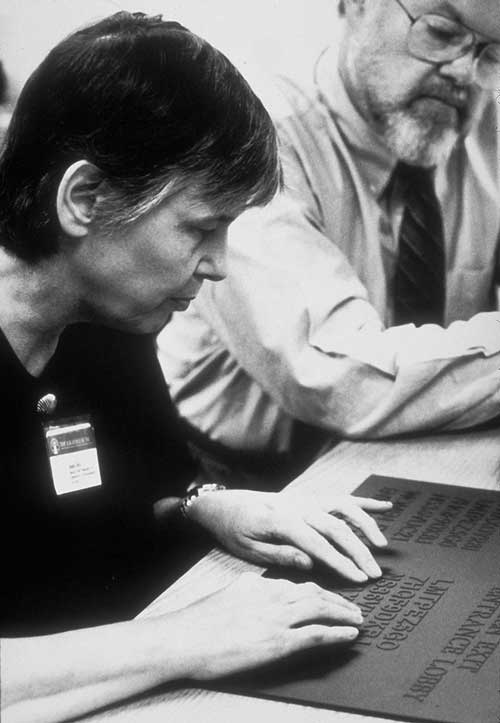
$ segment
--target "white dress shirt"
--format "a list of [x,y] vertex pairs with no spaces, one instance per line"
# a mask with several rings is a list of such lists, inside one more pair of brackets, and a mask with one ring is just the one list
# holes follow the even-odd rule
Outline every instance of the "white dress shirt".
[[285,80],[277,125],[281,141],[286,188],[267,208],[247,211],[230,230],[227,280],[206,284],[187,312],[177,313],[158,338],[159,359],[181,415],[206,434],[232,448],[280,452],[288,450],[296,418],[349,438],[374,438],[425,430],[451,430],[471,426],[500,414],[500,313],[479,313],[495,307],[495,285],[500,278],[500,156],[499,107],[493,96],[487,95],[470,133],[458,142],[447,164],[436,171],[436,191],[442,208],[445,237],[446,271],[446,329],[435,325],[390,327],[393,313],[390,291],[397,255],[398,232],[403,210],[402,200],[384,194],[396,161],[352,105],[337,72],[335,58],[330,50],[319,59],[312,81],[302,87]]

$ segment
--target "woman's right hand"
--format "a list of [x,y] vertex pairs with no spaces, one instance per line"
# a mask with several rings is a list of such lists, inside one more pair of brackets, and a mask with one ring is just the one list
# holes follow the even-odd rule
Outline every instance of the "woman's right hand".
[[348,643],[357,637],[362,618],[359,608],[337,594],[325,590],[313,583],[296,584],[288,581],[263,578],[253,573],[245,573],[237,581],[209,596],[165,617],[168,634],[165,643],[171,653],[177,650],[178,661],[183,667],[179,676],[192,679],[206,680],[253,668],[311,647]]
[[227,587],[178,611],[131,621],[29,638],[7,638],[1,640],[2,686],[1,719],[6,722],[27,721],[53,723],[76,718],[94,709],[110,705],[163,683],[185,679],[206,680],[245,670],[285,657],[293,652],[312,647],[347,642],[357,637],[361,616],[356,607],[339,596],[310,583],[296,585],[288,581],[265,579],[253,573],[247,573]]

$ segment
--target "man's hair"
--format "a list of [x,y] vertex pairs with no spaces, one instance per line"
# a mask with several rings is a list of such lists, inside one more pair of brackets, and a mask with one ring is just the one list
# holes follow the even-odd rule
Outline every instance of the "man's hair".
[[277,191],[282,181],[275,130],[266,110],[240,74],[223,54],[179,24],[138,13],[121,12],[74,33],[57,45],[29,78],[19,98],[8,131],[0,163],[0,244],[21,258],[32,262],[55,253],[60,230],[56,209],[57,190],[66,169],[77,160],[87,160],[101,171],[107,199],[100,210],[101,221],[114,227],[133,222],[159,204],[176,189],[198,182],[207,201],[231,201],[247,206],[267,203]]

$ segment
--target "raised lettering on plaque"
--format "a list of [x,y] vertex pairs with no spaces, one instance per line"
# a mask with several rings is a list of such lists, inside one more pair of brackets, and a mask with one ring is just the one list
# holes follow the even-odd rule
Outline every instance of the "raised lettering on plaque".
[[355,644],[341,650],[313,651],[285,665],[276,665],[260,673],[249,674],[230,681],[227,687],[247,694],[398,719],[439,723],[500,723],[500,493],[382,477],[371,476],[354,494],[391,499],[394,505],[390,513],[377,518],[389,541],[388,550],[376,554],[384,572],[382,578],[369,584],[346,586],[338,577],[316,570],[313,577],[319,584],[342,593],[361,607],[364,615],[363,629]]

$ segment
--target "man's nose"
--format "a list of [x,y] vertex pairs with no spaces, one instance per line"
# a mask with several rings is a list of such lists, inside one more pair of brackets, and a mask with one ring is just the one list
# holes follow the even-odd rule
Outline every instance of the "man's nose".
[[441,74],[453,79],[457,85],[467,86],[473,83],[475,79],[475,72],[476,60],[475,45],[468,52],[454,60],[443,63],[440,66],[440,70]]

